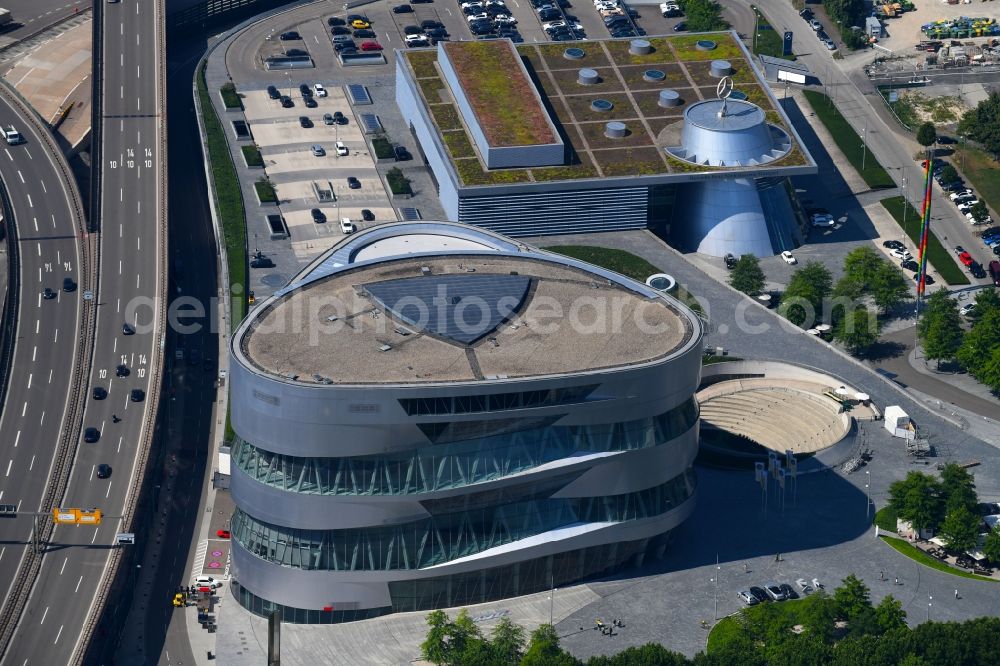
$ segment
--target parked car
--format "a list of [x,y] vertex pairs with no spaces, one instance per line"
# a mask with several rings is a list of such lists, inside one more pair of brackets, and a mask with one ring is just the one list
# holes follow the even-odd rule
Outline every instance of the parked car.
[[969,316],[974,313],[975,309],[975,303],[969,303],[964,305],[960,308],[959,313],[961,316],[965,317]]
[[404,4],[402,5],[397,5],[392,8],[392,12],[396,14],[409,13],[413,13],[413,8],[408,4]]
[[231,539],[231,534],[230,530],[226,529],[218,529],[216,533],[217,537],[223,539]]
[[301,38],[300,34],[296,31],[288,31],[280,34],[279,39],[283,41],[287,41],[300,40]]
[[271,268],[275,266],[273,260],[266,256],[259,256],[251,260],[250,263],[251,268]]
[[789,265],[793,265],[797,264],[797,259],[793,255],[791,251],[785,250],[780,255],[782,259],[785,263]]
[[358,18],[353,20],[352,20],[350,24],[352,28],[359,29],[365,29],[370,28],[370,23],[364,19]]
[[313,208],[310,212],[312,219],[314,223],[325,223],[327,219],[325,215],[321,210],[317,208]]
[[831,39],[827,37],[821,41],[828,50],[832,51],[837,49],[835,42]]
[[343,112],[339,111],[335,111],[333,115],[333,119],[337,125],[345,125],[348,121]]
[[902,260],[907,260],[912,259],[912,256],[908,250],[896,248],[892,248],[890,251],[890,255],[897,259]]
[[281,98],[281,95],[277,88],[273,85],[269,85],[267,88],[267,92],[269,99],[276,100]]
[[828,214],[812,214],[811,221],[813,227],[831,227],[835,226],[835,221],[832,215]]
[[362,220],[367,221],[374,221],[375,217],[374,213],[369,209],[362,209],[361,212]]
[[398,146],[394,146],[394,157],[396,162],[403,161],[408,161],[412,159],[412,156],[404,146],[400,146],[396,145]]
[[356,232],[356,227],[349,218],[341,218],[340,225],[341,230],[345,234],[350,234]]
[[324,113],[322,118],[325,125],[334,125],[334,121],[333,116],[329,113]]
[[969,267],[969,272],[974,278],[981,279],[986,277],[986,273],[982,265],[977,262],[973,262]]
[[795,591],[792,586],[786,583],[779,584],[779,586],[786,599],[790,600],[797,599],[799,595]]
[[404,39],[405,43],[408,47],[418,47],[427,46],[429,43],[428,37],[424,35],[413,34],[411,35],[406,35]]
[[967,267],[971,266],[974,262],[973,258],[967,251],[963,251],[958,254],[959,260],[963,265]]
[[823,30],[823,26],[819,21],[815,19],[809,20],[809,25],[814,31],[818,32]]
[[280,100],[281,106],[284,108],[290,108],[294,107],[294,103],[292,99],[288,96],[282,96]]
[[360,189],[361,185],[360,181],[354,176],[350,176],[346,178],[349,189]]
[[796,581],[796,585],[803,594],[811,592],[814,588],[803,578],[798,578]]
[[346,146],[342,141],[336,141],[335,148],[336,146],[336,152],[338,156],[349,156],[349,150]]
[[337,36],[338,35],[351,35],[351,29],[345,26],[336,26],[330,29],[331,35]]
[[312,121],[306,116],[300,116],[298,120],[301,128],[311,128],[314,126]]
[[328,92],[323,85],[324,84],[316,83],[313,86],[314,92],[317,97],[328,97]]
[[372,39],[376,38],[376,34],[373,30],[367,29],[362,29],[358,30],[355,30],[353,34],[354,37],[360,39]]
[[745,605],[750,606],[756,605],[760,601],[749,591],[745,590],[738,593],[738,597]]
[[[936,282],[931,275],[929,274],[924,276],[924,281],[925,285],[932,285]],[[919,281],[920,275],[919,273],[914,273],[913,276],[914,281],[917,282]]]
[[313,97],[305,97],[304,100],[304,106],[307,108],[315,108],[319,105]]
[[750,594],[756,598],[758,602],[768,601],[769,597],[765,591],[762,587],[752,586],[749,589]]
[[890,250],[895,249],[901,250],[905,249],[905,245],[901,241],[895,240],[887,240],[883,242],[882,246]]
[[686,31],[687,29],[686,22],[682,21],[673,26],[673,31],[675,32],[679,32]]
[[766,593],[772,600],[779,601],[783,601],[787,598],[778,584],[773,582],[768,582],[764,587]]
[[325,150],[322,146],[318,144],[311,145],[311,151],[313,156],[320,157],[325,156]]
[[903,270],[914,271],[919,271],[919,264],[914,260],[911,259],[902,261],[900,265]]
[[331,17],[327,19],[328,26],[334,27],[335,26],[342,26],[346,25],[346,21],[342,18],[338,17]]
[[381,51],[383,47],[379,43],[375,41],[366,41],[361,44],[361,51]]
[[407,36],[414,35],[418,35],[422,34],[424,29],[418,26],[412,25],[403,27],[403,34]]
[[356,51],[356,44],[353,40],[339,42],[335,43],[334,46],[335,52],[340,53],[351,51]]

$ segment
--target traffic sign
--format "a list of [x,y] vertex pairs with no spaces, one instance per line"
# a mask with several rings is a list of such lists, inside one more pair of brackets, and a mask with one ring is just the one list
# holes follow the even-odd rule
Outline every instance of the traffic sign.
[[116,543],[120,545],[133,545],[135,542],[135,533],[117,533],[116,536]]

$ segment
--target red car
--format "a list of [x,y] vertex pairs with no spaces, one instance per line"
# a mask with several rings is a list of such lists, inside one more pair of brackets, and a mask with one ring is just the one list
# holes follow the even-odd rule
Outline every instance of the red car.
[[361,44],[361,51],[381,51],[383,47],[377,42],[373,41],[366,41]]
[[225,529],[221,529],[217,530],[217,537],[225,539],[230,539],[231,535],[230,531]]
[[974,259],[972,257],[967,251],[963,251],[957,256],[963,265],[967,267],[974,263]]

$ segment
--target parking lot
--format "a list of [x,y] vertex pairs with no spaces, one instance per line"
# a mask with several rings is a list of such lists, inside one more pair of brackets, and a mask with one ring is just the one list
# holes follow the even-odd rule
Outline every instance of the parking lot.
[[[327,87],[327,97],[315,97],[317,108],[305,108],[302,94],[296,85],[279,90],[284,94],[292,93],[293,108],[282,108],[280,100],[270,99],[266,90],[242,90],[246,118],[264,162],[264,171],[276,190],[279,210],[288,228],[291,246],[299,263],[305,264],[318,253],[330,247],[343,237],[339,220],[347,217],[358,229],[398,219],[383,185],[355,115],[344,92],[339,86]],[[346,124],[325,124],[323,116],[339,111],[347,118]],[[314,223],[310,211],[319,208],[327,219],[326,223]],[[270,234],[260,214],[260,231],[251,223],[251,233]],[[347,147],[349,155],[340,156],[334,148],[338,140]],[[357,177],[361,187],[353,189],[348,186],[347,177]],[[362,221],[362,209],[370,210],[375,220]],[[322,146],[324,155],[313,154],[313,146]],[[302,127],[301,116],[309,119],[310,127]],[[289,78],[293,83],[301,80]]]

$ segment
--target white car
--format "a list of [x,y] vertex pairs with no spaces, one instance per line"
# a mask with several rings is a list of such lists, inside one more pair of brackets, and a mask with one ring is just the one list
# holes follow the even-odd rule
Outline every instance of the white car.
[[809,21],[810,27],[816,32],[820,32],[823,28],[821,23],[817,19],[813,19]]
[[970,303],[965,305],[960,308],[959,313],[962,316],[968,316],[974,312],[975,308],[975,303]]
[[483,13],[467,16],[467,22],[471,23],[476,21],[487,20],[491,20],[490,14],[484,12]]
[[614,6],[618,6],[618,0],[593,0],[593,3],[596,7],[604,4]]
[[974,191],[967,188],[960,191],[954,192],[949,195],[950,200],[954,201],[968,196],[974,196]]
[[423,46],[429,44],[427,37],[424,35],[405,35],[405,43],[409,46]]
[[978,204],[979,200],[978,199],[974,199],[957,205],[959,212],[968,213],[974,205]]
[[793,265],[797,264],[797,259],[793,255],[791,251],[786,250],[782,252],[780,256],[785,263],[789,265]]
[[823,43],[827,49],[832,51],[837,49],[836,45],[830,38],[823,40]]
[[912,260],[912,255],[908,250],[904,249],[897,249],[895,248],[890,250],[890,255],[895,258],[903,261]]
[[835,225],[835,221],[832,215],[816,213],[812,215],[811,222],[814,227],[832,227]]
[[561,28],[567,27],[578,30],[583,29],[581,23],[568,23],[565,21],[552,21],[554,22],[543,23],[542,26],[545,31],[549,31]]
[[217,580],[210,576],[206,575],[200,575],[195,578],[193,584],[197,587],[209,587],[214,590],[222,587],[222,582]]
[[512,16],[503,15],[499,15],[493,18],[494,23],[501,24],[516,25],[518,22],[516,18]]
[[344,234],[350,234],[355,232],[356,228],[349,218],[344,217],[340,221],[340,228]]
[[348,156],[350,151],[342,141],[337,141],[335,145],[336,147],[336,152],[337,156]]
[[328,93],[324,86],[320,83],[316,83],[313,87],[314,87],[315,95],[318,97],[327,97]]
[[745,590],[738,593],[738,597],[745,605],[750,606],[756,605],[758,602],[757,598],[748,591]]
[[467,9],[472,7],[479,8],[483,8],[483,4],[480,2],[465,2],[461,4],[461,9]]
[[605,10],[614,10],[619,8],[618,2],[610,2],[606,0],[602,0],[595,3],[595,7],[598,11]]
[[[965,216],[970,223],[976,224],[975,218],[971,212],[966,212]],[[991,216],[987,215],[981,224],[992,224],[993,220]]]

